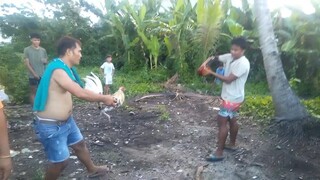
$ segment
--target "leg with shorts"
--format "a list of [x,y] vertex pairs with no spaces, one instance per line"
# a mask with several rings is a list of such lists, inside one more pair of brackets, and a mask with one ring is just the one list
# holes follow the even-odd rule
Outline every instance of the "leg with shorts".
[[35,96],[37,89],[37,88],[39,84],[40,80],[39,80],[35,78],[29,78],[30,93],[29,98],[31,105],[33,105]]
[[228,129],[227,125],[229,121],[230,129],[230,142],[228,146],[228,148],[231,144],[233,148],[234,147],[238,130],[238,125],[236,119],[238,115],[238,111],[240,107],[241,103],[232,103],[223,100],[219,111],[217,120],[219,129],[218,134],[218,141],[217,146],[218,146],[214,154],[209,156],[207,159],[209,161],[220,161],[224,159],[223,152],[224,148],[226,147],[225,143],[228,135]]
[[51,180],[52,178],[53,180],[57,179],[62,171],[66,166],[70,155],[69,148],[70,146],[75,152],[75,153],[79,159],[86,167],[89,173],[93,173],[102,172],[105,174],[107,173],[108,169],[100,167],[95,166],[92,161],[88,150],[83,140],[83,137],[72,116],[66,121],[55,123],[57,121],[49,119],[45,119],[36,117],[34,123],[34,127],[37,135],[40,141],[44,145],[45,153],[50,163],[50,164],[46,172],[45,179]]
[[105,78],[105,84],[104,88],[105,94],[109,94],[110,92],[110,87],[112,84],[112,76],[110,75],[106,75]]

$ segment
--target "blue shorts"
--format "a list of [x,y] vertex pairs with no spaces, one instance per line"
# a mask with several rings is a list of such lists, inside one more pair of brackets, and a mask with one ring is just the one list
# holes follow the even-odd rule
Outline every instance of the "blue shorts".
[[224,108],[220,108],[220,112],[219,110],[218,115],[222,116],[223,117],[232,119],[239,116],[238,112],[237,111],[233,111],[229,109]]
[[[50,124],[44,123],[39,121],[40,118],[36,116],[34,119],[34,129],[37,136],[39,140],[43,145],[45,150],[45,154],[50,162],[55,163],[62,162],[68,159],[70,155],[69,149],[68,147],[78,143],[83,140],[83,137],[73,118],[72,114],[66,122],[60,125],[56,124]],[[49,119],[42,119],[45,120],[51,120]]]

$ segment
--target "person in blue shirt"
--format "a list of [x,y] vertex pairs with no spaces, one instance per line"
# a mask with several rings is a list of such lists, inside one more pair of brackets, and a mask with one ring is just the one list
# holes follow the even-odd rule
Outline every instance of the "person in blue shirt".
[[[224,70],[225,72],[224,67],[222,62],[220,62],[218,68],[216,69],[216,73],[223,76],[224,74]],[[216,85],[220,85],[222,82],[219,78],[215,78],[214,82],[215,82]]]

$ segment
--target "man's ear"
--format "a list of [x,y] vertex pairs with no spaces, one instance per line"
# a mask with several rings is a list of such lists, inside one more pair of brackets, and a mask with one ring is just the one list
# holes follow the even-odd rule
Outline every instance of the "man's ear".
[[67,49],[67,55],[73,55],[73,51],[71,49]]

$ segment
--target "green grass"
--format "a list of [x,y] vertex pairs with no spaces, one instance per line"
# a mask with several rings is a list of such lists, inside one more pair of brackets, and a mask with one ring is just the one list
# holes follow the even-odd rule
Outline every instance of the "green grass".
[[160,116],[160,120],[164,121],[168,121],[170,118],[170,114],[165,105],[159,105],[158,107],[161,114]]
[[37,169],[35,173],[32,178],[32,180],[43,180],[44,178],[44,173],[42,169]]

